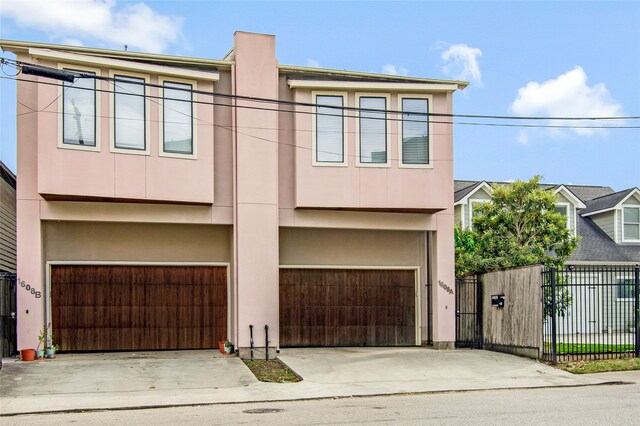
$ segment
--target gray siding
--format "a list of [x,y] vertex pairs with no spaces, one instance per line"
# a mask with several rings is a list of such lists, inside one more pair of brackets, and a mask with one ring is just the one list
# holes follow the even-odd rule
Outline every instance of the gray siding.
[[632,196],[622,204],[622,208],[618,214],[618,241],[621,242],[623,241],[623,219],[624,221],[623,212],[624,206],[636,206],[640,205],[640,200],[634,196]]
[[614,224],[615,211],[610,211],[599,214],[591,216],[590,217],[595,224],[606,233],[609,237],[615,241],[620,241],[616,237],[614,233],[615,229]]
[[0,271],[16,272],[16,189],[3,179],[0,179]]
[[460,227],[461,228],[463,228],[462,219],[462,205],[458,205],[454,206],[454,224]]

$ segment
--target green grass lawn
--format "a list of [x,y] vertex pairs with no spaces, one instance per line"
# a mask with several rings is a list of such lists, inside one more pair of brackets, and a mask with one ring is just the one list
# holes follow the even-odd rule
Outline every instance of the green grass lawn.
[[557,367],[574,374],[584,374],[605,372],[618,371],[640,370],[640,358],[627,358],[623,359],[598,360],[586,361],[576,361],[558,365]]
[[[558,355],[573,354],[586,354],[609,353],[621,353],[633,351],[635,349],[635,345],[631,344],[597,344],[589,343],[585,344],[571,343],[556,343],[556,352]],[[551,344],[545,343],[545,352],[550,352],[551,348]]]

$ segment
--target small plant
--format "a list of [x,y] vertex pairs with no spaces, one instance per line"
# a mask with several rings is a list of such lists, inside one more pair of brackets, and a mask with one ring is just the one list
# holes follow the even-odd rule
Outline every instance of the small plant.
[[42,345],[42,351],[45,348],[47,343],[48,328],[45,324],[41,330],[38,336],[38,345],[35,351],[39,351]]
[[54,334],[53,332],[51,323],[48,324],[48,325],[43,328],[47,331],[45,336],[46,342],[46,349],[52,349],[55,351],[59,350],[59,345],[54,343]]
[[231,353],[232,347],[232,343],[228,340],[226,340],[224,344],[224,347],[225,353]]

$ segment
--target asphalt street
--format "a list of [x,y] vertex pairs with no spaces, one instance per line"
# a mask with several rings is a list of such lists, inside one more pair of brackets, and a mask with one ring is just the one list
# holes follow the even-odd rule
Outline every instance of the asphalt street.
[[309,425],[360,424],[364,425],[391,424],[483,425],[494,424],[541,425],[552,424],[575,425],[640,425],[640,371],[619,373],[607,373],[603,376],[612,381],[635,382],[628,384],[529,389],[493,390],[350,398],[263,403],[223,404],[155,409],[107,411],[79,413],[28,415],[3,418],[2,425],[63,424],[95,425],[134,424],[174,425],[179,424],[201,425],[222,424],[249,424],[272,425],[292,424]]

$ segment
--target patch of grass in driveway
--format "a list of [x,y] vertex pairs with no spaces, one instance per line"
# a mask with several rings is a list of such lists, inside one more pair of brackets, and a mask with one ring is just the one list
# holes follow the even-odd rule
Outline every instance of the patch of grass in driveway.
[[285,364],[278,359],[264,360],[248,360],[243,360],[243,361],[259,381],[277,383],[292,383],[299,382],[303,379],[299,376]]
[[571,362],[564,364],[559,364],[558,367],[571,373],[578,374],[585,374],[618,371],[640,370],[640,358],[627,358],[623,359],[596,360],[586,361],[581,361]]

